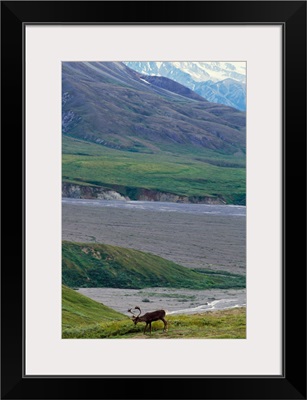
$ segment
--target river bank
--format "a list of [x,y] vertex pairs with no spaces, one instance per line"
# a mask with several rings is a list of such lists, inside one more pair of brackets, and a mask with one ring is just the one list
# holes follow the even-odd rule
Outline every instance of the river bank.
[[172,289],[168,288],[149,288],[140,290],[136,289],[93,288],[80,288],[78,292],[123,314],[130,315],[127,310],[136,306],[140,307],[143,313],[159,309],[165,309],[167,315],[184,314],[196,314],[206,312],[242,307],[246,307],[246,290],[242,289],[236,290],[232,289],[222,290],[217,289],[205,290]]
[[144,202],[99,201],[91,200],[63,199],[62,204],[62,239],[70,241],[102,243],[140,250],[158,255],[189,268],[201,268],[226,271],[239,274],[246,274],[246,224],[245,207],[233,206]]

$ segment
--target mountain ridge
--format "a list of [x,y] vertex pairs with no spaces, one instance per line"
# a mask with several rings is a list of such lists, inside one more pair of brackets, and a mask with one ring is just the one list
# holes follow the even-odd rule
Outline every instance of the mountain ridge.
[[[239,63],[221,62],[139,62],[125,62],[126,65],[138,72],[150,76],[156,75],[170,78],[179,83],[194,91],[210,102],[218,103],[233,107],[242,111],[246,111],[246,64],[243,62]],[[232,91],[228,93],[227,86],[224,86],[227,80],[232,82]]]
[[[231,154],[241,151],[245,152],[245,114],[229,107],[201,100],[187,88],[180,88],[176,82],[171,86],[172,81],[154,78],[145,78],[152,83],[145,82],[143,77],[123,64],[111,62],[95,63],[82,62],[74,63],[69,62],[62,65],[62,90],[63,96],[62,121],[63,133],[69,135],[98,143],[108,147],[136,151],[149,150],[152,146],[159,147],[159,143],[171,143],[186,144],[218,150]],[[161,87],[167,83],[167,89]]]

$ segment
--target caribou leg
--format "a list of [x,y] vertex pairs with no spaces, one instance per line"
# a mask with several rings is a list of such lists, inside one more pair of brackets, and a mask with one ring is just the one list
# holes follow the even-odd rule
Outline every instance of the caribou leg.
[[163,318],[160,319],[163,321],[164,325],[164,329],[163,330],[164,332],[167,331],[167,321]]

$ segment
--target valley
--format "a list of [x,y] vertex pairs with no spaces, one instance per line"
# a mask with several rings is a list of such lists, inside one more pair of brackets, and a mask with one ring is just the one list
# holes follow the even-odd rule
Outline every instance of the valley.
[[145,77],[127,67],[122,63],[87,63],[63,63],[62,131],[63,135],[62,154],[62,167],[63,183],[70,183],[78,185],[112,190],[132,200],[144,199],[141,194],[148,190],[156,194],[153,200],[159,201],[161,195],[183,196],[179,201],[207,203],[245,204],[245,154],[246,150],[245,113],[221,104],[211,103],[189,89],[170,79],[162,77]]
[[[238,70],[231,63],[208,63],[205,69],[198,63],[189,63],[193,70],[193,82],[189,85],[161,74],[147,74],[130,68],[122,62],[62,62],[62,338],[244,338],[246,333],[246,116],[243,103],[245,83],[244,63],[238,63]],[[127,309],[139,304],[144,312],[159,307],[166,308],[170,331],[163,333],[157,321],[151,335],[143,335],[143,325],[134,325],[127,313]],[[179,76],[187,78],[187,63],[178,63],[171,68]],[[206,82],[197,79],[199,73],[209,76]],[[226,73],[226,78],[220,81],[216,79]]]

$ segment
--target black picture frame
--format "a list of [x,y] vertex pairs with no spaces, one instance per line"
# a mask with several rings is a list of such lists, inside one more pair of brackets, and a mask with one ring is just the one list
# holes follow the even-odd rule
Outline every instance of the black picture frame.
[[[1,398],[6,399],[193,399],[306,399],[306,1],[144,1],[138,2],[120,1],[1,1],[1,90],[2,94],[1,123],[2,163],[2,223],[5,228],[2,236],[1,295]],[[25,236],[24,125],[24,53],[23,30],[27,23],[46,24],[224,24],[282,24],[284,36],[283,95],[283,268],[283,376],[223,376],[107,377],[24,376],[24,302]],[[16,238],[16,225],[21,229],[22,241]],[[16,250],[18,246],[21,250],[18,257]],[[13,230],[13,235],[6,235]],[[147,362],[145,354],[143,362]]]

